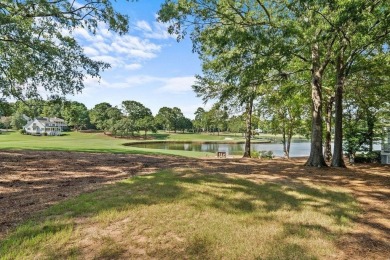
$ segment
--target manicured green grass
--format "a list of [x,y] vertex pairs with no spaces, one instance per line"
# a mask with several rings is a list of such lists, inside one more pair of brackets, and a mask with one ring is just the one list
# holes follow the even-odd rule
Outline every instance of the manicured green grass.
[[[23,135],[17,132],[9,132],[0,134],[0,149],[27,150],[40,150],[73,151],[81,152],[118,153],[151,154],[161,154],[178,155],[190,157],[199,157],[210,156],[212,153],[187,151],[161,150],[138,148],[129,146],[125,146],[122,144],[134,142],[134,140],[130,140],[110,137],[100,133],[91,133],[69,132],[62,136],[39,136]],[[181,135],[177,134],[183,140],[190,140],[193,136],[190,134]],[[176,140],[175,134],[173,137],[167,140]]]
[[[204,152],[188,151],[162,150],[139,148],[131,146],[124,146],[123,144],[144,141],[148,142],[159,141],[215,141],[240,142],[244,141],[243,137],[239,134],[213,134],[167,133],[162,131],[155,134],[150,133],[148,136],[154,139],[142,140],[136,140],[115,138],[99,133],[68,132],[61,136],[39,136],[23,135],[18,132],[3,132],[0,136],[0,149],[27,150],[46,150],[87,152],[112,153],[154,154],[160,154],[177,155],[189,157],[199,157],[212,156],[213,153]],[[264,140],[258,137],[252,141],[259,141]]]
[[222,174],[205,174],[194,169],[166,170],[150,175],[135,177],[61,203],[51,207],[35,219],[20,226],[4,240],[0,242],[0,259],[131,259],[135,258],[178,259],[330,259],[336,257],[339,250],[335,244],[336,238],[351,230],[351,220],[358,212],[357,204],[351,196],[338,189],[295,182],[281,184],[257,182],[245,175],[239,177]]

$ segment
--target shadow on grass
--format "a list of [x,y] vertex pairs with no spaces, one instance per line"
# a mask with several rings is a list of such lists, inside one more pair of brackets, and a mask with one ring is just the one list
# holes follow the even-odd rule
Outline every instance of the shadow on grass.
[[[210,209],[219,211],[224,214],[230,214],[239,215],[260,212],[266,212],[271,213],[280,210],[299,212],[311,203],[315,203],[320,211],[322,206],[327,208],[329,217],[336,214],[347,219],[352,217],[351,212],[355,210],[352,198],[345,194],[328,190],[319,189],[308,187],[303,184],[296,188],[269,183],[262,183],[258,184],[248,180],[230,177],[226,175],[218,174],[207,175],[188,172],[184,173],[176,173],[166,170],[151,175],[139,176],[109,186],[91,193],[83,194],[76,198],[65,201],[51,207],[33,221],[23,225],[0,243],[0,255],[5,252],[15,250],[14,246],[24,241],[43,236],[49,232],[53,233],[68,229],[69,225],[61,224],[41,224],[48,219],[64,221],[73,218],[82,218],[95,216],[102,212],[114,210],[119,212],[135,208],[140,205],[154,205],[172,203],[177,203],[183,200],[189,201],[191,206],[203,211]],[[282,237],[279,247],[274,256],[258,259],[286,259],[294,256],[294,259],[314,259],[303,248],[296,244],[290,243]],[[292,236],[305,237],[310,236],[310,232],[314,230],[326,236],[336,236],[331,231],[320,225],[296,224],[285,224],[284,229],[284,237]],[[201,237],[196,237],[188,243],[184,253],[203,259],[214,258],[213,251],[207,238]],[[201,192],[196,191],[201,187],[207,187]],[[294,195],[290,192],[298,193],[301,197]],[[238,194],[241,196],[234,196],[230,194]],[[271,218],[266,221],[273,222]]]

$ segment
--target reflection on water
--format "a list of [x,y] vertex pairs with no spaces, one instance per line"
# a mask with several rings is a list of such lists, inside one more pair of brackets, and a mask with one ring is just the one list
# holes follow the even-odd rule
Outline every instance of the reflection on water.
[[[132,146],[143,148],[155,149],[176,150],[192,151],[205,152],[210,152],[214,153],[218,151],[226,152],[231,155],[242,155],[244,151],[244,144],[238,144],[216,143],[185,143],[166,142],[162,143],[151,143],[133,144]],[[275,156],[283,156],[283,149],[282,144],[278,143],[264,143],[260,144],[252,144],[250,148],[254,151],[272,151]],[[308,156],[310,152],[310,143],[306,141],[306,142],[291,143],[290,154],[291,157],[297,157]]]
[[[218,151],[225,152],[229,155],[242,155],[244,152],[244,144],[220,143],[195,143],[190,142],[186,143],[164,142],[154,143],[130,144],[133,146],[143,148],[156,149],[177,150],[192,151],[205,152],[209,152],[214,153]],[[298,140],[295,142],[291,143],[290,152],[290,157],[302,157],[309,156],[310,152],[310,142],[306,141]],[[280,157],[284,156],[282,143],[259,143],[255,144],[251,144],[251,151],[272,151],[274,155]],[[380,145],[374,143],[374,150],[380,150]]]

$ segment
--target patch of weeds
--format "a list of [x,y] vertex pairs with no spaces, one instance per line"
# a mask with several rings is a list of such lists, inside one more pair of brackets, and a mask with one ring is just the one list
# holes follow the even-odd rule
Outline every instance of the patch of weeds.
[[102,243],[101,248],[99,251],[98,255],[94,257],[94,259],[98,260],[111,259],[109,260],[116,259],[121,259],[121,257],[126,250],[113,239],[114,238],[108,237],[102,237]]
[[45,259],[50,260],[64,259],[71,260],[76,260],[81,258],[81,251],[79,247],[73,246],[68,249],[63,250],[61,249],[57,249],[53,248],[48,251],[46,255]]
[[287,235],[291,235],[301,237],[303,238],[308,236],[307,232],[307,228],[302,225],[292,224],[285,224],[284,229],[284,233]]
[[307,254],[306,250],[299,245],[292,243],[280,243],[274,247],[270,255],[263,257],[265,256],[260,256],[255,259],[260,260],[282,260],[286,259],[293,260],[311,260],[318,259],[315,257]]
[[213,244],[213,239],[209,236],[205,234],[197,234],[191,238],[188,244],[186,251],[189,255],[193,257],[193,259],[213,259],[213,253],[214,249]]
[[79,247],[74,246],[70,248],[67,251],[67,259],[79,259],[77,258],[81,255],[81,251]]

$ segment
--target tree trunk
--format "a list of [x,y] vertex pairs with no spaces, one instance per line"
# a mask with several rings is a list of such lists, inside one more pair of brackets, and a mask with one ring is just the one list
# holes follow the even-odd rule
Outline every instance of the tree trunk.
[[253,103],[253,99],[252,99],[248,102],[246,110],[247,117],[246,118],[246,126],[245,145],[243,158],[244,157],[250,158],[251,156],[250,146],[251,142],[251,122]]
[[286,137],[286,132],[285,123],[283,120],[282,129],[282,141],[283,147],[284,157],[287,158],[288,158],[287,144]]
[[322,88],[321,84],[322,76],[322,72],[320,71],[319,58],[319,52],[318,45],[314,44],[312,48],[312,78],[311,82],[312,98],[312,111],[311,144],[311,148],[310,155],[305,165],[308,166],[319,167],[323,167],[327,166],[323,156],[322,136],[323,132],[322,127],[322,118],[321,114],[322,106]]
[[343,94],[343,89],[345,81],[345,68],[343,62],[343,58],[342,54],[339,54],[336,64],[336,81],[335,104],[335,127],[334,148],[333,155],[331,165],[333,167],[346,167],[343,157],[343,150],[342,143],[343,139],[342,132],[343,131],[342,126],[342,114],[343,110],[342,106]]
[[325,144],[325,148],[324,153],[325,161],[330,162],[332,158],[331,143],[331,127],[332,113],[334,100],[334,96],[331,96],[327,102],[326,103],[326,112],[325,119],[326,125]]
[[370,113],[367,113],[367,139],[369,146],[369,152],[371,152],[373,151],[373,147],[374,131],[375,119],[375,115]]
[[287,150],[287,159],[291,158],[289,156],[289,155],[291,144],[292,134],[293,136],[292,126],[291,126],[288,132],[287,141],[286,152]]

